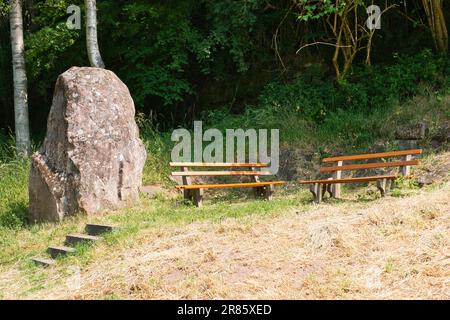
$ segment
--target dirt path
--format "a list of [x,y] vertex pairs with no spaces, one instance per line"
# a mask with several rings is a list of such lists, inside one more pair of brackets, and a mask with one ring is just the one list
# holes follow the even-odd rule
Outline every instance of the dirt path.
[[[68,287],[65,279],[58,273],[53,274],[55,284],[32,293],[26,298],[129,298],[133,299],[172,298],[255,298],[259,299],[300,298],[316,299],[327,298],[413,298],[450,299],[450,184],[443,187],[430,192],[422,192],[409,198],[395,198],[389,197],[364,204],[348,202],[337,205],[323,204],[310,211],[302,212],[295,209],[265,218],[254,216],[239,220],[229,219],[220,223],[195,223],[183,228],[174,228],[143,234],[134,244],[124,244],[123,249],[109,254],[81,271],[81,289]],[[8,293],[14,296],[14,289]]]

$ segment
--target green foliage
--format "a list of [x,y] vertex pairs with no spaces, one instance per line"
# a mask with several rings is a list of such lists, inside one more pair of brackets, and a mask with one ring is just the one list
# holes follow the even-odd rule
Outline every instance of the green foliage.
[[35,33],[29,35],[29,36],[26,40],[27,45],[26,58],[29,75],[33,78],[37,78],[40,74],[51,71],[55,68],[55,65],[61,57],[75,42],[78,37],[77,31],[69,30],[64,23],[60,23],[54,27],[45,27]]
[[15,141],[13,136],[11,135],[8,136],[4,134],[0,131],[0,163],[6,163],[15,159],[16,157]]
[[[195,94],[192,80],[205,75],[218,76],[223,73],[244,72],[248,69],[247,55],[251,49],[251,40],[249,36],[256,18],[252,11],[257,8],[259,1],[255,0],[247,1],[206,1],[180,0],[167,3],[151,3],[147,1],[140,0],[121,5],[111,1],[99,4],[99,8],[104,14],[99,16],[101,28],[100,33],[104,30],[116,30],[108,35],[109,41],[102,46],[106,61],[112,61],[119,58],[126,63],[119,67],[120,75],[130,87],[138,106],[142,105],[147,98],[151,97],[163,105],[174,105]],[[215,62],[227,65],[230,60],[234,63],[235,68],[216,67]]]
[[[51,96],[57,76],[64,71],[73,65],[83,65],[83,57],[86,57],[85,52],[85,44],[82,45],[83,49],[80,48],[82,36],[81,30],[71,30],[67,28],[66,23],[67,15],[66,11],[69,5],[73,4],[80,5],[85,2],[81,0],[47,0],[33,2],[34,6],[25,6],[25,11],[28,7],[33,10],[30,16],[31,20],[32,30],[26,29],[24,33],[25,41],[25,55],[29,85],[30,97],[47,97]],[[47,111],[51,102],[51,98],[50,101],[45,101],[46,108],[33,109],[33,100],[30,100],[30,106],[31,116],[34,116],[33,112],[41,112],[37,114],[45,119],[46,115],[42,115],[42,111]],[[40,119],[36,116],[34,123],[38,123]],[[27,11],[24,16],[27,17]],[[26,19],[23,23],[27,23]]]
[[4,0],[0,0],[0,17],[1,17],[7,14],[9,9],[9,7],[6,1]]
[[355,68],[354,73],[350,78],[366,87],[369,95],[369,105],[374,106],[380,106],[390,104],[385,101],[393,98],[399,101],[403,101],[408,98],[422,93],[420,83],[426,83],[438,90],[446,89],[449,76],[448,69],[450,65],[450,60],[448,56],[440,56],[432,54],[430,50],[426,49],[419,53],[411,56],[403,55],[394,55],[395,63],[385,66],[359,67]]
[[[245,106],[252,103],[265,83],[276,81],[265,92],[279,90],[286,103],[298,108],[297,113],[320,122],[329,114],[336,111],[343,103],[353,105],[360,103],[378,105],[399,88],[406,88],[417,73],[425,70],[421,77],[426,78],[433,74],[431,65],[425,66],[426,61],[435,61],[423,54],[423,60],[409,61],[401,52],[416,52],[433,44],[423,36],[416,42],[409,41],[418,34],[428,34],[422,26],[413,21],[424,21],[419,10],[407,11],[411,21],[390,12],[383,16],[383,29],[374,36],[373,67],[356,71],[363,85],[350,78],[337,86],[348,101],[342,100],[329,81],[332,46],[312,47],[304,49],[301,56],[294,54],[303,44],[321,40],[328,41],[331,35],[324,19],[335,13],[340,14],[350,4],[356,4],[362,19],[366,14],[364,7],[373,1],[340,1],[337,7],[335,1],[277,0],[192,0],[150,1],[144,0],[122,1],[105,0],[97,1],[99,46],[107,68],[117,73],[130,89],[139,112],[156,114],[161,127],[165,129],[193,119],[202,111],[208,111],[213,104],[226,104],[231,90],[235,90],[232,111],[245,113]],[[88,65],[85,40],[84,0],[37,0],[24,3],[24,27],[31,116],[34,130],[43,132],[55,81],[58,75],[74,65]],[[0,44],[0,91],[0,120],[11,127],[13,122],[13,102],[11,98],[11,50],[7,40]],[[296,81],[289,87],[282,88],[286,79],[305,77],[308,71],[302,68],[305,59],[314,63],[326,62],[321,70],[321,77],[314,83]],[[67,17],[66,9],[71,4],[79,5],[82,10],[82,30],[68,30],[65,25]],[[9,25],[7,17],[7,1],[0,0],[0,39],[9,39]],[[382,63],[391,60],[396,75],[385,89],[383,73],[378,71]],[[367,86],[368,81],[378,81],[374,90],[391,92],[388,94],[369,94],[358,86]],[[403,73],[405,63],[417,63],[417,72]],[[221,101],[213,92],[221,92],[223,83],[227,84]],[[363,60],[363,53],[355,58],[355,69],[362,68],[356,65]],[[292,89],[303,91],[303,95],[290,97]],[[420,7],[419,1],[415,0],[411,7]],[[395,59],[391,58],[393,52],[400,52]],[[278,110],[276,98],[273,110]],[[384,1],[373,2],[384,6]],[[234,82],[239,89],[232,89]]]
[[145,164],[143,175],[143,184],[165,183],[169,183],[170,169],[167,164],[170,162],[171,150],[171,145],[170,136],[167,134],[160,133],[154,123],[142,114],[137,114],[137,121],[140,130],[140,134],[147,151],[147,160]]
[[393,184],[393,188],[391,192],[391,195],[395,197],[404,197],[412,195],[413,193],[419,189],[417,182],[409,177],[398,177]]
[[[308,139],[311,143],[316,141],[320,150],[320,144],[337,145],[348,152],[361,149],[366,150],[377,139],[389,140],[391,132],[386,132],[384,127],[389,119],[388,114],[392,114],[399,103],[403,103],[416,94],[435,94],[448,89],[449,74],[447,72],[450,62],[448,57],[436,56],[427,50],[414,56],[402,56],[396,65],[356,68],[346,80],[336,83],[316,77],[311,78],[300,77],[289,83],[273,82],[265,87],[256,105],[247,107],[242,115],[237,116],[231,115],[225,110],[208,111],[204,117],[208,124],[222,129],[229,128],[280,128],[280,137],[284,142],[292,144]],[[428,91],[422,89],[426,82]]]
[[412,177],[400,177],[395,180],[395,188],[400,189],[414,190],[419,188],[417,183],[416,180],[412,179],[410,178]]
[[316,20],[329,15],[337,13],[337,14],[341,14],[346,5],[346,1],[340,1],[336,7],[335,1],[328,0],[318,1],[301,0],[297,0],[299,6],[304,10],[298,15],[298,19],[306,22],[312,20]]
[[28,178],[30,167],[30,160],[17,155],[14,138],[10,136],[5,136],[0,131],[0,228],[19,229],[27,224],[28,206]]
[[308,120],[322,120],[326,114],[334,109],[334,102],[335,88],[332,82],[328,81],[323,81],[307,82],[301,78],[289,84],[273,83],[269,84],[265,89],[260,99],[260,103],[266,107],[273,109],[273,116],[278,115],[282,112],[288,112],[297,116],[305,118]]
[[[189,51],[192,51],[199,36],[193,28],[188,18],[189,14],[189,6],[183,5],[174,10],[160,4],[155,4],[143,1],[125,4],[121,10],[114,10],[114,17],[109,17],[107,22],[116,25],[119,20],[123,27],[112,34],[111,40],[117,46],[111,50],[116,55],[121,56],[128,62],[120,72],[125,80],[130,86],[137,103],[142,104],[147,96],[152,96],[161,98],[162,103],[166,105],[181,101],[185,96],[193,93],[191,86],[183,76],[184,70],[189,61]],[[108,3],[109,8],[116,5],[112,3]],[[120,21],[125,17],[129,21]],[[105,50],[107,58],[109,51]],[[104,28],[110,28],[107,24]]]
[[253,39],[250,37],[253,33],[257,19],[256,11],[264,4],[264,1],[258,0],[235,1],[229,0],[224,0],[220,1],[205,1],[205,7],[207,11],[207,21],[210,26],[210,30],[204,42],[203,52],[209,53],[204,57],[211,62],[215,61],[213,58],[220,48],[228,51],[236,67],[238,72],[244,72],[249,69],[248,56],[252,48]]

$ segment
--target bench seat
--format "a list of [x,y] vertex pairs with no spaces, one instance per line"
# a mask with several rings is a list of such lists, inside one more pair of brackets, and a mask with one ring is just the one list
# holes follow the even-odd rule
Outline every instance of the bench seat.
[[224,188],[245,187],[260,187],[274,185],[281,185],[287,183],[283,181],[271,181],[269,182],[260,182],[254,183],[256,182],[246,183],[238,183],[218,184],[196,185],[179,185],[175,187],[178,189],[183,189],[187,190],[198,189],[213,189]]
[[353,178],[329,179],[317,180],[299,181],[299,184],[310,184],[319,183],[327,184],[348,183],[367,182],[386,179],[388,180],[392,180],[396,179],[399,175],[383,175],[381,176],[357,177]]

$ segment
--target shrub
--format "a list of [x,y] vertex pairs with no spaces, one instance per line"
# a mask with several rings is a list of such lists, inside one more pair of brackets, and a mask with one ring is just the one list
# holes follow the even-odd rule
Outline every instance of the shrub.
[[[247,106],[242,115],[232,115],[225,109],[210,111],[203,117],[209,125],[220,129],[231,128],[279,128],[282,141],[295,144],[306,138],[311,143],[315,142],[318,146],[328,144],[340,144],[345,150],[354,149],[365,149],[376,140],[391,138],[390,133],[383,129],[383,125],[388,121],[389,114],[394,112],[396,106],[417,94],[428,94],[448,90],[450,63],[449,57],[433,55],[428,49],[416,55],[396,57],[397,63],[393,65],[368,67],[369,66],[357,66],[346,80],[335,83],[317,76],[307,77],[299,77],[290,83],[274,82],[267,85],[261,94],[257,104]],[[427,90],[423,91],[424,85]]]

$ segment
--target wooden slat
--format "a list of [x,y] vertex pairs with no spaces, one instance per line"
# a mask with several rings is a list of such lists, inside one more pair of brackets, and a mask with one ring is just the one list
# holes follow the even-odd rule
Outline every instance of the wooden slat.
[[185,171],[183,172],[172,172],[172,176],[254,176],[271,175],[271,173],[267,171]]
[[405,150],[389,152],[375,153],[369,154],[365,154],[346,156],[341,156],[335,157],[325,158],[321,161],[324,163],[336,162],[341,161],[346,161],[359,160],[370,159],[390,157],[395,157],[409,155],[413,155],[422,154],[422,149],[413,149],[411,150]]
[[355,178],[346,178],[329,180],[323,179],[325,180],[320,180],[300,181],[297,183],[301,184],[306,184],[321,183],[330,184],[343,183],[364,182],[380,180],[385,179],[394,179],[398,177],[397,175],[385,175],[383,176],[359,177]]
[[181,189],[212,189],[223,188],[244,187],[260,187],[270,185],[279,185],[286,184],[286,182],[284,181],[271,181],[273,182],[269,182],[247,183],[238,183],[220,184],[198,185],[191,185],[187,186],[181,185],[176,186],[176,188]]
[[170,166],[173,167],[269,167],[269,165],[264,163],[221,163],[199,162],[170,162]]
[[409,161],[385,162],[371,163],[359,164],[347,165],[343,166],[323,167],[320,168],[320,172],[326,172],[345,171],[356,170],[376,168],[393,167],[416,165],[420,164],[418,160],[413,160]]

